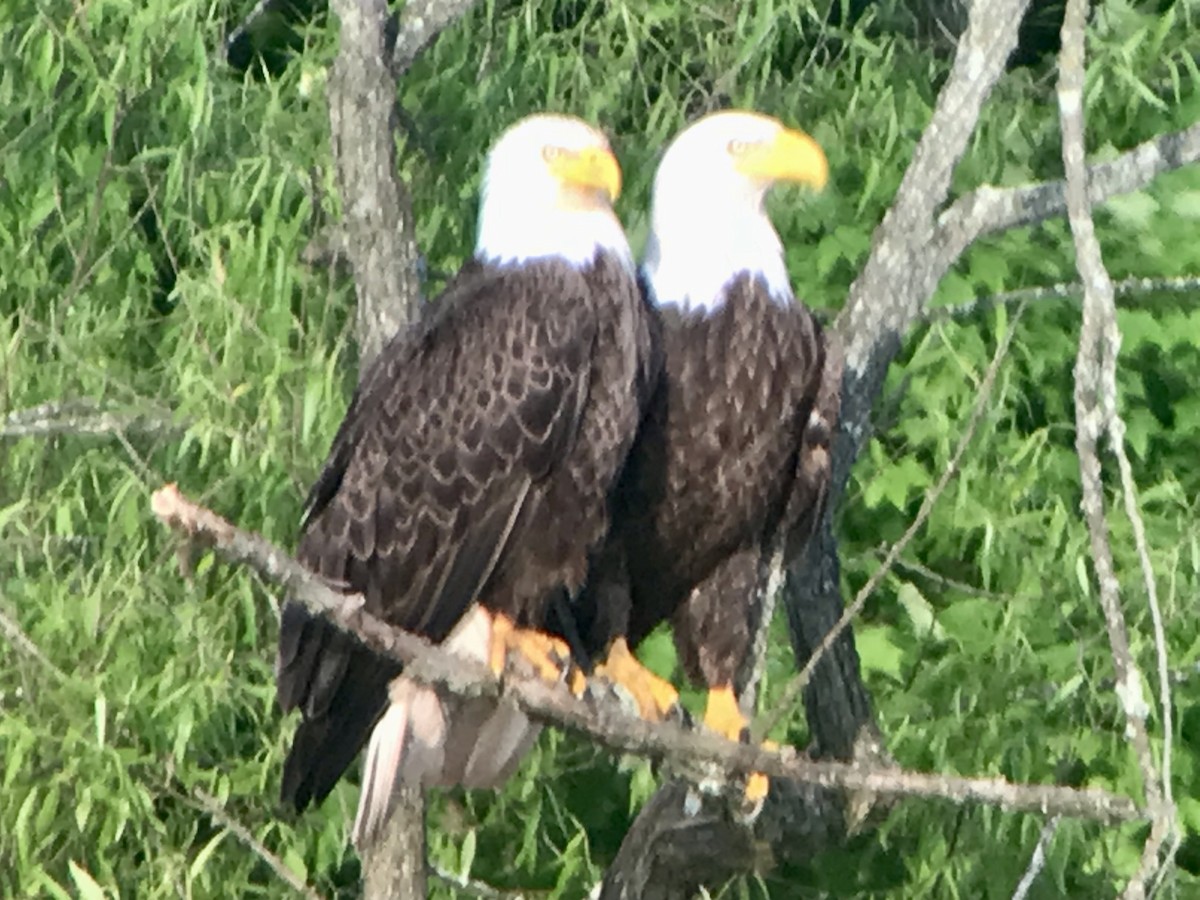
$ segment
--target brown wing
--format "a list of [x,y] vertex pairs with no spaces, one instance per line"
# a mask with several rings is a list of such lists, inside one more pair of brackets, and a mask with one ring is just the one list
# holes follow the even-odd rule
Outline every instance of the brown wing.
[[[590,299],[582,279],[549,264],[478,272],[440,299],[438,312],[388,345],[361,383],[312,493],[298,555],[301,562],[334,584],[364,595],[367,609],[395,625],[441,641],[478,596],[492,572],[520,547],[521,509],[531,487],[549,474],[574,439],[584,401],[596,329]],[[304,716],[285,767],[282,796],[299,808],[324,797],[357,753],[386,702],[387,685],[400,669],[301,609],[291,605],[284,611],[277,662],[278,700],[284,711],[299,706]]]
[[801,553],[817,527],[823,514],[832,472],[832,441],[839,420],[845,357],[841,339],[835,334],[819,332],[824,348],[824,359],[808,418],[804,425],[797,454],[795,476],[782,523],[788,560],[794,559]]

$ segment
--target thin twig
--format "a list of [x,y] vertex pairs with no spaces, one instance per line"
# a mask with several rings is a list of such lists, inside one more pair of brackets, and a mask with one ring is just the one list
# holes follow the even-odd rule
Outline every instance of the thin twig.
[[936,483],[927,493],[915,518],[900,538],[890,548],[883,562],[858,592],[834,626],[828,631],[800,671],[787,686],[774,710],[761,716],[755,723],[752,733],[759,739],[770,731],[793,706],[807,683],[820,659],[833,645],[862,609],[867,600],[889,572],[930,515],[936,502],[957,472],[962,458],[986,410],[1001,365],[1006,357],[1021,316],[1025,307],[1023,303],[1018,307],[1008,328],[995,353],[982,381],[976,401],[963,434],[949,462]]
[[480,881],[462,878],[431,862],[428,867],[431,876],[453,887],[463,896],[479,898],[483,900],[522,900],[527,895],[518,891],[505,891]]
[[231,816],[216,798],[199,788],[193,788],[189,800],[206,814],[217,824],[231,833],[257,856],[283,881],[299,894],[311,900],[322,900],[321,896],[286,866],[284,862],[256,839],[249,829]]
[[1043,827],[1033,852],[1028,866],[1014,892],[1012,900],[1025,900],[1034,882],[1045,866],[1047,849],[1053,838],[1059,823],[1059,818],[1055,816],[1050,818]]
[[[991,600],[1004,601],[1012,599],[1009,595],[985,589],[944,575],[916,561],[901,559],[895,559],[894,568],[898,570],[906,570],[933,583],[936,587],[946,590],[954,591]],[[871,550],[871,555],[882,560],[887,558],[888,549],[882,545]]]
[[249,14],[229,33],[224,42],[225,55],[227,60],[233,46],[252,25],[258,19],[269,10],[276,0],[259,0]]
[[737,777],[753,771],[830,788],[867,791],[882,795],[935,798],[955,802],[984,802],[1010,811],[1041,812],[1108,822],[1137,820],[1142,815],[1130,799],[1101,790],[1081,790],[1060,786],[1015,784],[999,778],[970,778],[911,772],[891,767],[871,769],[838,762],[811,761],[791,748],[776,750],[733,742],[708,732],[687,731],[672,722],[653,724],[602,698],[577,699],[562,685],[550,685],[537,676],[513,672],[498,683],[486,666],[459,657],[412,634],[394,628],[364,610],[362,596],[337,593],[276,546],[259,535],[245,531],[183,497],[173,484],[156,491],[152,499],[153,512],[165,525],[195,541],[213,547],[224,559],[249,566],[269,581],[284,586],[290,597],[354,636],[376,652],[404,662],[407,676],[463,697],[506,697],[537,721],[582,732],[610,750],[668,762],[673,770],[696,784],[717,784],[733,790]]
[[[1062,282],[1050,285],[1019,289],[980,297],[960,304],[927,310],[921,318],[926,323],[971,317],[978,312],[1004,305],[1019,303],[1036,303],[1082,296],[1084,288],[1081,282]],[[1162,278],[1132,277],[1113,283],[1114,292],[1117,297],[1158,292],[1200,292],[1200,274]]]
[[[1080,341],[1075,370],[1076,445],[1080,463],[1082,486],[1082,505],[1091,540],[1092,555],[1117,679],[1116,695],[1126,719],[1126,732],[1141,770],[1148,808],[1153,816],[1150,836],[1145,844],[1139,869],[1126,886],[1124,897],[1145,898],[1146,884],[1159,868],[1158,853],[1173,827],[1174,812],[1163,797],[1146,723],[1150,711],[1142,692],[1142,676],[1131,653],[1105,514],[1101,465],[1097,450],[1100,437],[1107,431],[1120,460],[1123,426],[1117,414],[1116,362],[1120,340],[1112,282],[1105,268],[1092,219],[1084,155],[1085,34],[1088,11],[1088,0],[1068,0],[1063,26],[1057,91],[1061,125],[1068,217],[1076,252],[1076,265],[1085,286]],[[1121,467],[1127,502],[1137,535],[1140,523],[1126,458]],[[1152,572],[1142,533],[1138,544],[1154,612],[1158,612]],[[1161,623],[1156,615],[1156,637],[1161,637]],[[1160,659],[1166,653],[1160,643]]]
[[0,609],[0,628],[14,647],[31,657],[41,664],[60,682],[71,682],[70,676],[51,661],[28,635],[21,628],[19,624],[2,609]]

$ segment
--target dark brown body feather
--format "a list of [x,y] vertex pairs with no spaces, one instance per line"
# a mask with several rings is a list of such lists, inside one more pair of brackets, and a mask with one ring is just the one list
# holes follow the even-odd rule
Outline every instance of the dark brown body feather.
[[[541,623],[549,597],[557,590],[577,591],[584,581],[589,553],[600,543],[607,528],[607,498],[634,436],[640,412],[635,389],[645,379],[651,348],[646,312],[632,277],[621,263],[603,253],[583,272],[560,262],[543,261],[506,269],[470,264],[420,323],[388,344],[359,386],[310,497],[298,557],[303,564],[345,590],[364,593],[367,609],[394,625],[441,642],[475,601],[527,625]],[[324,797],[357,754],[388,703],[388,684],[402,669],[291,603],[284,610],[277,663],[278,701],[284,710],[300,707],[303,716],[285,766],[282,795],[299,809]]]
[[778,537],[810,531],[820,510],[829,471],[828,441],[838,410],[841,364],[827,366],[825,341],[818,323],[802,305],[771,299],[761,281],[742,275],[729,284],[724,302],[714,311],[681,313],[667,306],[662,312],[665,367],[615,496],[613,529],[578,608],[589,651],[597,652],[623,632],[634,646],[661,622],[673,618],[679,655],[690,679],[709,685],[731,684],[752,640],[749,606],[758,578],[760,556]]

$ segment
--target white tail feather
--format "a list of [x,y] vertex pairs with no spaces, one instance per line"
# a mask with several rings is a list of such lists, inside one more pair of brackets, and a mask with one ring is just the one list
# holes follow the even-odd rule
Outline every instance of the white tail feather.
[[[352,837],[355,847],[361,851],[365,844],[372,842],[390,814],[398,780],[409,786],[463,786],[471,788],[497,788],[512,775],[542,730],[509,700],[469,699],[438,695],[436,691],[401,676],[389,685],[390,706],[372,731],[364,764],[362,786]],[[468,659],[486,663],[491,644],[491,617],[477,606],[463,618],[444,644],[445,648]]]
[[404,678],[398,678],[389,685],[390,705],[372,732],[364,765],[362,786],[352,837],[354,845],[358,848],[371,841],[390,813],[398,779],[408,786],[426,786],[438,782],[443,768],[447,728],[442,705],[435,691]]

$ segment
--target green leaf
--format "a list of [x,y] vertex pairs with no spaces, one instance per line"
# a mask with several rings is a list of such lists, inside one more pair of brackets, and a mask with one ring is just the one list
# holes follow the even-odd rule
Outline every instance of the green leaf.
[[189,867],[188,872],[189,880],[194,882],[206,866],[216,849],[229,833],[228,829],[222,829],[210,840],[201,849]]
[[459,853],[459,879],[465,882],[469,880],[476,855],[476,829],[470,829],[464,838]]
[[79,892],[80,900],[105,900],[105,893],[100,886],[85,869],[80,866],[73,860],[69,860],[68,865],[71,878]]
[[931,635],[936,639],[941,639],[944,635],[941,627],[936,620],[933,608],[925,597],[916,586],[909,582],[902,582],[897,592],[897,598],[913,625],[914,633],[921,637]]
[[855,643],[864,671],[879,673],[900,682],[903,677],[903,664],[904,652],[893,638],[893,628],[882,626],[869,626],[855,630]]
[[966,598],[953,603],[939,614],[938,619],[948,637],[957,641],[968,655],[978,657],[990,656],[994,654],[997,642],[996,625],[1000,612],[999,606],[995,601],[982,598]]
[[1104,205],[1116,221],[1127,228],[1139,230],[1147,228],[1151,220],[1158,214],[1160,206],[1157,200],[1148,193],[1140,191],[1110,198]]
[[1186,190],[1170,195],[1168,202],[1171,210],[1175,215],[1192,220],[1200,219],[1200,190]]
[[96,733],[96,739],[98,747],[103,747],[105,744],[107,721],[107,702],[103,693],[98,693],[94,702],[94,718]]

